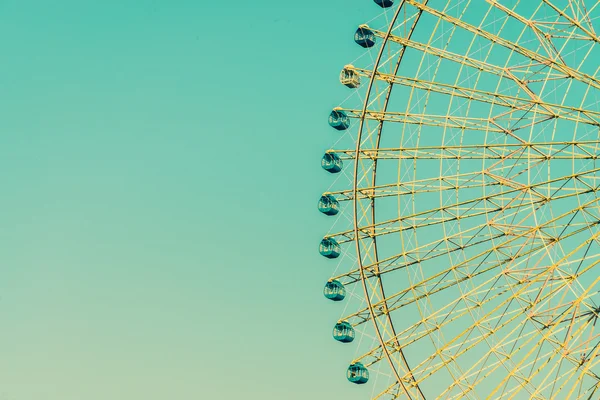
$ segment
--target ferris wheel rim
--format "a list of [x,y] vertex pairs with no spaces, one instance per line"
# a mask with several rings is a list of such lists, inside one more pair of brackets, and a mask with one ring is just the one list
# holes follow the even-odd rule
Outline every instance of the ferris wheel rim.
[[[361,140],[365,121],[364,117],[368,107],[371,91],[377,76],[376,72],[381,61],[387,42],[395,23],[406,4],[406,0],[401,0],[393,16],[390,21],[387,33],[380,47],[379,52],[373,66],[373,71],[366,92],[363,104],[356,142],[352,192],[354,197],[353,206],[353,224],[355,248],[357,253],[357,262],[360,273],[361,283],[371,318],[377,338],[398,384],[410,400],[412,398],[392,359],[380,330],[377,318],[374,313],[368,288],[361,255],[361,239],[358,233],[359,226],[358,215],[358,176],[359,156],[361,149]],[[402,349],[397,341],[397,337],[394,333],[393,337],[399,349],[399,353],[419,396],[423,399],[426,399],[419,385],[414,380],[410,367]],[[383,283],[380,275],[377,275],[378,285],[386,310],[387,305]],[[411,27],[409,38],[413,33],[422,13],[420,9]],[[386,318],[391,330],[395,333],[394,324],[389,312],[385,312]],[[398,58],[395,69],[397,71],[404,55],[406,48],[405,46]],[[390,81],[390,89],[385,100],[384,111],[387,108],[393,85]],[[373,237],[374,258],[378,259],[377,242],[376,237]],[[378,128],[377,149],[384,122],[382,119]],[[371,211],[374,222],[375,210],[375,202],[372,198]],[[372,173],[374,183],[376,177],[377,163],[375,162]],[[429,0],[423,0],[426,5]]]

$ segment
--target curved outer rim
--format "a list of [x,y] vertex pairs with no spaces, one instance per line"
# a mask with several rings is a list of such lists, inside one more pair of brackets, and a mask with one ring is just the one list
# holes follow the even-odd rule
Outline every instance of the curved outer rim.
[[[383,339],[375,316],[369,293],[363,268],[358,230],[358,169],[361,141],[366,112],[368,105],[372,87],[375,81],[376,73],[391,32],[400,13],[405,7],[405,0],[401,1],[390,23],[373,68],[373,72],[370,79],[361,113],[360,122],[356,145],[353,186],[353,192],[354,202],[353,207],[354,221],[354,233],[356,250],[362,285],[365,296],[365,298],[378,340],[388,362],[397,381],[409,399],[414,399],[411,395],[400,377]],[[386,312],[386,317],[390,327],[395,337],[395,330],[392,319],[387,311],[387,304],[385,301],[385,294],[381,277],[377,275],[380,291]],[[398,347],[404,365],[412,377],[412,372],[398,341],[395,339],[395,343]],[[417,15],[408,35],[408,39],[411,37],[422,13],[422,10],[418,10]],[[390,87],[383,106],[384,112],[387,108],[390,96],[394,85],[390,83]],[[380,121],[380,125],[378,129],[376,147],[379,148],[380,140],[384,121]],[[402,49],[395,67],[394,74],[398,70],[406,48]],[[371,199],[371,214],[374,221],[375,216],[375,199]],[[374,161],[372,177],[374,183],[376,178],[377,162]],[[373,238],[373,243],[376,261],[378,258],[378,254],[376,240],[377,239]],[[413,386],[417,389],[420,398],[426,399],[418,384]],[[428,0],[424,0],[424,4],[427,4]]]

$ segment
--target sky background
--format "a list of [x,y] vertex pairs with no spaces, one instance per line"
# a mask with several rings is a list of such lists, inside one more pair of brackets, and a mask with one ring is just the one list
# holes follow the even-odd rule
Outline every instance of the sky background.
[[192,0],[117,1],[65,0],[56,1],[4,0],[0,1],[0,181],[3,189],[0,198],[0,400],[213,399],[356,399],[368,397],[371,389],[347,383],[344,372],[354,353],[331,338],[331,329],[340,314],[340,308],[322,297],[322,286],[331,273],[331,264],[317,254],[317,244],[331,223],[315,209],[319,197],[332,180],[318,165],[323,152],[336,138],[326,121],[330,109],[348,95],[338,81],[339,69],[361,52],[351,39],[356,26],[381,11],[372,1],[277,1],[235,2]]

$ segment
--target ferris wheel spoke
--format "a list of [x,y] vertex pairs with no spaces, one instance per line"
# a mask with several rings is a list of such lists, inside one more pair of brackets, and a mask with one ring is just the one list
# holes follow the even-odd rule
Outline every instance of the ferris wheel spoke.
[[580,122],[597,126],[600,120],[600,113],[592,110],[588,110],[577,107],[573,107],[541,101],[537,101],[533,99],[496,93],[463,86],[435,81],[413,78],[383,73],[378,71],[374,73],[372,70],[360,69],[353,66],[345,66],[347,70],[355,71],[359,75],[370,79],[374,74],[375,79],[423,91],[442,94],[471,101],[476,101],[517,110],[533,112],[554,118],[560,118],[572,121]]
[[[461,353],[455,352],[453,353],[452,358],[453,360],[462,354],[466,353],[466,351],[473,348],[479,344],[483,340],[481,339],[487,340],[487,338],[498,331],[501,327],[506,326],[512,322],[517,318],[523,314],[519,308],[509,313],[504,313],[499,316],[494,317],[493,319],[500,319],[510,314],[516,314],[516,315],[506,320],[502,325],[496,324],[493,329],[487,328],[487,331],[479,337],[475,337],[473,340],[461,342],[459,347],[461,349]],[[525,337],[530,337],[528,342],[532,340],[537,337],[536,332],[531,332],[525,335],[521,332],[514,341],[515,343]],[[490,349],[485,357],[479,361],[486,359],[491,353],[498,354],[502,353],[501,347],[495,346],[490,346]],[[483,326],[487,323],[482,320],[478,321],[467,330],[462,333],[464,334],[469,331],[475,331],[475,325]],[[522,324],[526,322],[526,318],[518,324],[512,331],[506,334],[505,339],[510,337],[514,337],[513,332]],[[436,368],[438,369],[442,367],[444,363],[444,359],[437,364],[434,368],[433,366],[434,370],[429,372],[429,375],[434,374]],[[510,353],[504,357],[507,359],[510,359]],[[446,346],[448,350],[452,350],[452,346]],[[576,366],[579,362],[575,359],[574,363]],[[535,363],[534,361],[526,365],[528,366]],[[515,376],[519,377],[519,373],[514,373]],[[510,352],[514,351],[515,345],[512,345],[513,349]],[[561,349],[560,344],[555,348]],[[479,362],[474,365],[474,367],[478,366]],[[502,358],[498,361],[502,364]],[[565,326],[561,329],[567,329]],[[504,303],[507,303],[506,299]],[[438,353],[441,351],[438,349]],[[498,362],[496,366],[499,366]],[[415,373],[414,369],[412,373]],[[508,300],[513,301],[509,298]],[[550,296],[551,294],[546,295]],[[488,374],[492,372],[490,371]],[[531,374],[528,376],[532,376]]]
[[[533,380],[536,377],[532,374],[538,375],[545,371],[546,376],[538,383],[535,392],[531,395],[540,398],[545,398],[541,395],[547,390],[552,397],[558,396],[566,387],[565,383],[571,379],[577,372],[579,365],[573,362],[565,363],[565,358],[555,359],[559,353],[553,349],[544,353],[541,352],[542,348],[540,348],[534,360],[531,361],[527,367],[530,368],[531,375],[525,375],[525,379]],[[513,388],[513,396],[519,392],[517,388]],[[563,369],[567,370],[561,374]],[[537,361],[542,361],[537,365]],[[566,364],[567,368],[563,368]],[[559,383],[558,388],[556,383]]]
[[[384,197],[413,195],[425,193],[440,192],[452,190],[469,189],[480,187],[488,187],[501,185],[505,180],[491,179],[479,169],[478,171],[448,176],[441,176],[410,181],[401,181],[396,183],[373,186],[363,186],[357,188],[356,199],[361,200],[367,199],[371,200]],[[355,200],[354,191],[350,189],[339,191],[326,192],[322,195],[332,195],[340,202],[351,201]],[[576,146],[581,152],[581,159],[595,159],[594,149],[592,143]],[[584,181],[589,175],[584,171],[573,178],[592,190],[597,186],[594,182],[588,183]],[[543,159],[550,159],[564,152],[575,153],[575,151],[567,151],[569,144],[564,144],[552,154],[546,153]],[[489,145],[495,155],[503,148],[523,147],[518,145],[514,146]],[[500,158],[500,161],[505,161],[510,157]],[[397,151],[412,151],[409,149],[400,149]],[[370,149],[364,152],[370,156]],[[552,182],[547,181],[540,184],[544,185]],[[529,161],[522,166],[530,166]]]
[[[501,314],[505,316],[509,314]],[[519,312],[519,316],[521,314],[520,310]],[[469,346],[472,348],[474,345]],[[548,296],[551,294],[546,295]],[[493,331],[492,332],[493,334]]]
[[600,88],[600,81],[594,77],[586,74],[565,64],[559,59],[550,58],[530,50],[515,43],[458,19],[427,6],[414,0],[406,0],[408,4],[457,26],[473,34],[486,39],[495,44],[500,45],[533,61],[541,65],[545,65],[555,70],[559,71],[566,77],[578,80],[595,88]]
[[[452,345],[445,345],[437,348],[436,353],[421,362],[415,369],[419,369],[419,384],[431,378],[438,372],[444,368],[450,362],[456,362],[460,357],[465,355],[471,350],[477,347],[493,336],[494,331],[490,330],[482,331],[480,335],[475,334],[471,337],[472,333],[477,331],[476,327],[471,326],[460,333],[462,339],[464,335],[463,342]],[[500,327],[501,328],[508,326],[519,318],[518,312],[514,312]],[[463,384],[464,380],[457,379],[455,381],[458,385]]]
[[[394,196],[414,195],[418,193],[423,193],[462,189],[480,187],[484,185],[500,185],[500,182],[487,180],[480,170],[475,172],[466,173],[450,176],[441,176],[405,182],[400,182],[374,186],[358,187],[356,199],[362,200],[367,199],[373,199]],[[352,190],[343,190],[341,191],[328,192],[324,193],[334,195],[338,201],[353,201],[355,198]]]
[[[445,270],[409,288],[388,297],[384,300],[388,303],[388,312],[391,313],[415,302],[453,288],[471,279],[482,276],[501,267],[505,267],[501,272],[502,274],[512,278],[516,284],[521,284],[528,281],[528,274],[534,273],[543,268],[528,268],[522,272],[517,268],[519,264],[518,260],[523,259],[527,256],[539,254],[543,250],[543,246],[535,246],[526,251],[517,253],[512,261],[513,266],[510,269],[506,268],[507,260],[502,260],[485,264],[481,262],[477,264],[467,262]],[[460,277],[452,279],[448,278],[448,275],[459,268],[469,268],[473,268],[474,272],[466,273]],[[409,292],[414,292],[413,296],[407,296]],[[495,275],[491,280],[497,279],[499,275]],[[523,243],[519,247],[524,248]]]
[[[553,342],[543,337],[536,344],[532,340],[538,336],[532,334],[526,344],[530,344],[528,353],[509,373],[508,377],[497,388],[502,386],[506,387],[510,378],[518,378],[520,383],[524,382],[528,383],[536,378],[536,376],[546,371],[546,375],[541,381],[541,385],[535,388],[536,392],[542,389],[551,389],[552,394],[556,395],[566,388],[564,384],[557,388],[555,387],[556,382],[560,382],[560,369],[565,363],[569,365],[571,369],[564,373],[573,375],[581,366],[580,360],[570,355],[564,353],[564,349],[560,343],[555,343],[551,346],[544,346]],[[590,378],[597,383],[600,382],[600,377],[589,371],[582,371],[580,378],[584,376]],[[512,394],[511,398],[522,390],[526,386],[519,384],[512,389]],[[542,355],[536,354],[536,349],[540,350],[544,347],[550,347],[549,351]],[[569,326],[561,326],[557,332],[568,330]],[[544,387],[542,386],[549,379],[554,379]],[[554,371],[554,366],[558,366],[556,373]],[[549,370],[544,369],[549,366]],[[558,358],[559,362],[554,361]],[[575,389],[576,385],[571,387]]]
[[[436,273],[419,283],[391,295],[372,306],[375,311],[375,318],[380,317],[385,312],[390,313],[430,296],[456,286],[461,283],[477,277],[504,266],[510,260],[513,264],[520,259],[527,261],[526,257],[538,254],[543,251],[548,245],[547,241],[535,242],[540,239],[538,235],[530,236],[530,232],[539,232],[539,227],[535,226],[509,237],[507,240],[448,268]],[[363,309],[344,318],[356,325],[363,323],[370,318],[368,309]],[[521,274],[518,269],[512,270],[505,269],[506,275],[522,281],[527,280],[527,275],[536,270],[529,268]],[[500,249],[505,249],[516,248],[513,252],[509,252],[509,258],[496,261],[486,261],[490,256]],[[560,236],[553,241],[554,245],[562,240],[568,239],[577,235],[588,228],[587,226],[576,231]],[[460,278],[452,279],[446,279],[453,271],[466,271]],[[574,212],[570,211],[547,222],[547,225],[567,217]],[[595,205],[600,200],[594,200],[581,206],[583,207]],[[394,270],[408,267],[400,263]],[[380,272],[379,274],[392,272],[392,269]],[[524,245],[530,245],[529,249],[523,251]],[[523,238],[529,238],[524,242],[518,240]],[[590,268],[585,266],[584,270]]]
[[[429,159],[440,160],[463,160],[468,159],[505,160],[518,155],[522,155],[525,150],[534,154],[527,153],[528,159],[534,161],[542,160],[546,161],[559,160],[595,160],[599,158],[595,152],[600,140],[595,141],[571,142],[510,143],[506,144],[496,144],[433,146],[428,146],[397,148],[363,148],[357,153],[360,158],[375,160],[395,159],[402,160],[425,160]],[[339,155],[342,160],[354,160],[357,154],[356,150],[337,149],[332,151]],[[440,177],[436,180],[447,179],[446,177]],[[402,183],[397,183],[386,187],[395,186]]]
[[[391,313],[409,305],[455,287],[471,279],[476,278],[495,270],[505,265],[507,260],[501,260],[495,263],[483,264],[480,260],[477,264],[464,262],[459,265],[453,266],[437,273],[420,282],[400,291],[373,305],[376,311],[375,318],[384,314],[383,304],[387,304],[387,313]],[[345,318],[347,320],[354,321],[355,326],[365,322],[368,318],[366,314],[368,310],[363,309]],[[474,268],[473,272],[463,274],[462,277],[453,279],[448,278],[452,272],[461,268]],[[538,252],[543,249],[543,246],[538,246],[526,252],[518,254],[513,258],[516,260]],[[528,281],[529,277],[523,277],[518,280],[519,284]],[[481,254],[481,258],[486,259],[492,252],[486,252]],[[513,276],[518,275],[518,271],[503,272],[509,273]],[[528,269],[528,273],[536,270]],[[493,280],[498,277],[495,276],[490,279]]]
[[[538,354],[532,354],[532,359],[526,363],[520,368],[521,374],[526,380],[530,381],[534,379],[536,375],[541,373],[549,364],[553,357],[560,355],[562,361],[567,361],[573,368],[573,374],[581,365],[581,361],[569,354],[561,354],[564,348],[561,342],[548,337],[545,343],[552,344],[551,351],[541,356],[539,353],[544,345],[538,347]],[[516,339],[513,339],[512,349],[504,353],[506,359],[513,359],[512,355],[515,354],[516,345],[519,340],[523,338],[522,332],[520,332]],[[544,390],[543,385],[545,381],[552,377],[553,367],[547,373],[546,377],[539,383],[536,392]],[[591,377],[597,380],[599,378],[593,374],[587,374]],[[563,326],[562,331],[571,329],[567,326]],[[538,332],[532,331],[527,337]],[[525,344],[520,344],[519,349],[523,348]],[[558,370],[555,379],[558,379]],[[539,360],[543,360],[541,364],[538,363]],[[511,336],[508,334],[505,339]],[[542,332],[538,328],[537,331]],[[511,344],[509,341],[507,344]],[[517,389],[516,392],[521,389]]]
[[[405,346],[409,344],[407,341],[410,337],[415,335],[415,330],[422,325],[427,329],[434,331],[442,329],[446,325],[451,323],[470,312],[474,309],[481,308],[486,304],[494,301],[505,294],[510,292],[516,286],[531,282],[531,279],[527,278],[504,285],[498,285],[497,282],[505,273],[503,271],[483,282],[478,286],[473,288],[468,292],[463,293],[461,297],[448,304],[419,321],[399,334],[401,341]],[[535,293],[539,290],[534,287],[521,294],[521,296]],[[465,307],[460,309],[455,308],[462,302],[465,302]],[[543,268],[539,268],[539,274],[543,274],[547,271]],[[483,323],[482,321],[472,326],[474,327]],[[509,299],[504,302],[504,304],[513,300]],[[417,337],[424,337],[417,332]],[[503,313],[503,317],[511,313]],[[514,312],[521,313],[521,309]],[[493,317],[500,320],[502,317]],[[404,336],[408,332],[410,336]],[[501,303],[498,308],[502,307]]]
[[[578,383],[582,384],[583,378],[590,374],[591,368],[597,366],[599,361],[598,360],[600,356],[598,352],[600,351],[597,345],[596,347],[591,355],[586,357],[582,362],[586,362],[581,373],[580,373],[574,386]],[[596,383],[587,390],[592,392],[592,394],[596,392],[600,386],[600,378],[596,376]],[[593,363],[592,360],[597,360]]]
[[[511,388],[506,382],[500,394],[499,398],[505,397],[511,399],[523,389],[527,391],[528,398],[535,399],[547,399],[541,394],[543,390],[548,388],[548,386],[532,385],[530,381],[532,380],[530,375],[527,375],[527,371],[515,375],[515,383]],[[534,367],[537,360],[543,360],[543,365],[538,365],[537,372],[546,371],[547,375],[546,378],[552,375],[555,369],[561,371],[557,366],[563,365],[561,363],[550,364],[558,353],[552,349],[542,353],[541,351],[536,354],[536,358],[528,362],[526,368]],[[479,378],[472,383],[475,385],[480,384],[493,373],[501,367],[506,367],[506,365],[512,361],[512,354],[502,354],[497,361],[485,366],[482,372],[486,373],[479,377],[479,373],[472,373]],[[571,369],[563,374],[563,376],[557,376],[554,378],[559,379],[568,375],[573,375],[577,370],[577,366],[571,364]],[[532,333],[526,337],[535,337]],[[500,355],[500,352],[496,352],[496,355]]]
[[[538,74],[541,68],[545,68],[547,64],[543,64],[534,61],[527,64],[519,65],[518,68],[507,68],[476,59],[465,55],[461,55],[426,44],[394,35],[390,35],[387,40],[409,47],[427,54],[451,61],[474,70],[491,74],[503,79],[512,81],[536,101],[543,103],[527,86],[527,81],[529,81],[532,75]],[[546,79],[566,79],[570,77],[561,72],[560,73],[548,72],[545,76]],[[372,30],[377,37],[385,38],[386,33],[376,30]]]
[[[559,237],[568,238],[587,230],[593,224],[589,223],[581,223],[579,228],[565,235],[564,226],[567,222],[559,223],[561,219],[569,217],[570,212],[560,217],[541,225],[532,227],[505,225],[486,221],[486,222],[472,228],[455,233],[387,258],[379,260],[373,264],[368,264],[363,267],[367,272],[367,278],[402,269],[438,258],[455,252],[468,250],[470,248],[475,248],[488,242],[505,237],[506,241],[495,246],[495,251],[502,252],[512,247],[521,246],[519,242],[510,239],[524,239],[537,241],[537,246],[534,250],[540,249],[551,243],[558,243],[557,237],[551,236],[543,232],[549,227],[563,231]],[[340,281],[345,285],[353,284],[361,279],[360,272],[357,268],[332,278]],[[480,253],[474,260],[488,256],[492,251]],[[589,207],[595,206],[596,201],[581,207],[584,211]],[[490,232],[487,226],[492,226],[496,232]],[[572,224],[574,219],[570,218],[568,223]],[[438,286],[440,282],[435,282],[433,286]],[[439,278],[439,274],[430,278]],[[424,280],[422,284],[430,282],[428,280]],[[450,269],[442,272],[448,274]],[[512,274],[519,273],[513,269]],[[508,257],[513,257],[509,254],[504,255]],[[446,248],[441,246],[447,244]]]
[[[449,385],[442,394],[447,396],[456,388],[461,386],[463,387],[472,388],[481,383],[491,376],[492,374],[505,365],[505,363],[510,362],[510,355],[498,350],[490,351],[479,357],[478,361],[473,364],[465,373]],[[536,396],[534,392],[530,397],[532,399],[543,399],[543,397]],[[459,398],[459,394],[454,396],[448,398]]]
[[472,100],[512,109],[538,113],[548,117],[563,119],[597,126],[600,120],[600,113],[591,110],[550,103],[546,101],[541,102],[530,98],[525,98],[489,92],[472,88],[439,82],[395,76],[396,77],[389,77],[383,74],[377,73],[376,77],[383,80],[390,81],[396,84],[447,95],[457,98]]
[[[475,131],[493,132],[507,134],[511,134],[516,130],[525,128],[530,125],[525,124],[521,126],[510,129],[501,125],[493,118],[485,119],[487,118],[466,117],[446,115],[433,115],[414,113],[383,112],[376,110],[367,110],[341,109],[350,118],[410,124],[422,126],[440,127],[446,129],[455,129]],[[522,120],[521,116],[503,118],[503,124],[509,127],[516,122]],[[548,121],[552,119],[548,117],[538,122]]]
[[[527,383],[534,380],[539,376],[541,380],[539,385],[535,388],[535,392],[539,392],[544,389],[549,390],[551,396],[556,396],[566,387],[562,386],[556,386],[557,381],[559,384],[565,376],[574,376],[580,366],[577,360],[572,358],[561,353],[560,349],[555,346],[546,346],[547,342],[540,345],[537,351],[531,354],[530,358],[520,369],[520,374]],[[517,385],[513,390],[512,398],[522,390],[522,385]],[[549,349],[544,354],[540,351],[545,348]],[[550,379],[554,380],[549,384],[543,385]]]
[[[591,392],[593,393],[600,383],[600,377],[590,371],[591,363],[582,358],[579,362],[578,366],[575,362],[571,371],[569,378],[573,377],[580,370],[578,375],[570,390],[567,395],[568,400],[574,393],[578,386],[579,388],[579,392],[575,398],[582,398],[580,393],[583,387],[584,381],[587,377],[590,385],[583,394]],[[564,389],[569,390],[566,384],[568,380],[563,379],[564,383],[558,388],[557,394]],[[554,386],[555,382],[550,381],[546,384],[546,388]],[[544,381],[551,377],[549,374]],[[595,352],[594,356],[598,354]],[[554,379],[559,381],[561,379]],[[589,379],[590,376],[593,379]]]
[[551,36],[548,31],[545,32],[534,22],[525,18],[507,7],[499,3],[495,0],[485,0],[494,7],[500,10],[520,23],[524,26],[527,26],[536,36],[549,57],[551,58],[560,60],[561,64],[566,64],[560,52],[551,40]]
[[[483,244],[491,240],[498,239],[504,236],[515,234],[502,231],[494,233],[487,233],[487,223],[483,223],[478,226],[433,241],[390,257],[379,260],[375,263],[366,265],[363,268],[370,272],[388,270],[388,272],[401,268],[405,268],[411,265],[435,259],[456,251],[460,251]],[[361,280],[360,271],[356,269],[339,275],[332,279],[341,281],[345,285],[349,285]],[[410,260],[403,263],[402,267],[396,268],[401,259],[405,259]],[[451,248],[445,248],[442,246],[450,242]],[[461,239],[465,242],[460,243]]]
[[[526,324],[526,320],[520,320],[504,335],[503,341],[508,337],[513,337],[518,331],[517,339],[512,339],[506,342],[502,345],[502,341],[490,346],[483,355],[481,355],[471,368],[467,371],[452,385],[447,389],[452,389],[455,384],[478,384],[488,377],[501,367],[506,368],[506,364],[512,362],[511,351],[504,351],[502,347],[515,347],[517,343],[527,342],[537,335],[532,331],[525,333],[522,331]],[[482,341],[478,337],[475,346],[482,342],[490,340],[493,336],[486,333],[484,340]],[[509,320],[506,324],[498,328],[510,327],[510,324],[517,320]],[[478,349],[480,347],[473,347]]]
[[[515,204],[502,205],[489,199],[477,199],[461,205],[451,205],[404,217],[400,220],[396,221],[389,221],[381,224],[386,225],[376,225],[360,226],[359,239],[367,239],[407,231],[414,231],[422,228],[479,217],[483,217],[489,214],[502,212],[506,213],[511,210],[524,210],[532,204],[541,204],[546,202],[546,199],[541,199],[537,196],[524,196],[520,190],[516,196],[510,199]],[[326,239],[334,238],[337,242],[341,244],[354,241],[354,232],[347,231],[334,234],[326,237]],[[517,190],[501,193],[504,195],[515,193]],[[572,193],[565,196],[573,196],[577,193]]]
[[584,27],[578,19],[570,16],[551,2],[550,0],[541,0],[546,4],[553,9],[553,10],[570,24],[574,26],[584,34],[588,38],[596,43],[600,43],[600,38],[594,33],[593,25],[589,19],[589,14],[592,10],[598,6],[598,2],[589,10],[591,11],[585,12],[583,20],[584,19],[588,21],[588,27]]
[[[395,342],[400,342],[403,349],[429,336],[433,333],[442,329],[446,326],[455,323],[464,317],[469,315],[473,307],[480,307],[488,303],[491,303],[511,290],[512,285],[494,286],[493,290],[498,292],[493,295],[485,297],[483,301],[474,302],[461,308],[456,308],[466,300],[470,301],[468,296],[486,295],[490,293],[490,288],[489,283],[497,281],[498,275],[483,283],[462,298],[456,299],[443,307],[405,329],[394,338],[390,339],[385,343],[391,353],[399,350]],[[363,360],[366,364],[371,365],[383,359],[380,348],[376,348],[360,357],[359,360]],[[535,293],[535,287],[534,289],[524,293]]]
[[[564,185],[547,186],[554,183],[567,182],[589,175],[595,174],[599,168],[528,185],[517,183],[513,181],[485,171],[482,174],[511,189],[445,206],[418,212],[390,220],[368,225],[360,226],[358,232],[361,239],[387,235],[420,228],[497,213],[505,213],[509,210],[520,209],[525,209],[534,204],[545,204],[586,193],[596,192],[600,187],[592,187],[570,188]],[[354,235],[354,229],[328,235],[326,239],[333,238],[341,244],[355,240]],[[539,193],[534,189],[546,186],[552,197]],[[564,190],[565,194],[558,194]]]
[[[560,324],[552,324],[545,329],[542,337],[538,340],[537,345],[539,345],[544,342],[553,334],[557,331],[559,326],[564,330],[564,325]],[[504,378],[499,386],[497,386],[491,394],[492,395],[498,391],[502,384],[506,383],[509,379],[515,375],[524,361],[520,361]],[[600,235],[600,231],[591,237],[557,262],[552,265],[551,268],[555,268],[562,261],[581,248],[586,242],[593,240],[594,237]],[[575,308],[579,307],[580,302],[573,302],[562,312],[564,313],[572,311]],[[596,278],[592,284],[580,296],[580,298],[587,296],[589,290],[599,282],[600,282],[600,278]],[[592,262],[583,272],[577,274],[577,277],[590,270],[593,266],[599,264],[600,260]],[[531,355],[534,350],[534,347],[525,354],[524,360]],[[557,346],[557,351],[562,350],[563,346]]]

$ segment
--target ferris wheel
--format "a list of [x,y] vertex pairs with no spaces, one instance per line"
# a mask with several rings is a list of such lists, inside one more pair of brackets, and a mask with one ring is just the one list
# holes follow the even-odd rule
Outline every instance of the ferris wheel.
[[329,115],[333,145],[322,157],[321,167],[333,177],[331,187],[319,198],[318,209],[333,223],[318,248],[333,270],[323,295],[340,307],[340,319],[333,322],[333,338],[348,348],[347,380],[372,387],[371,399],[600,399],[600,197],[600,35],[600,3],[596,0],[374,0],[369,21],[357,27],[353,38],[357,45],[356,60],[347,59],[339,77],[349,94]]

